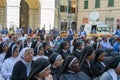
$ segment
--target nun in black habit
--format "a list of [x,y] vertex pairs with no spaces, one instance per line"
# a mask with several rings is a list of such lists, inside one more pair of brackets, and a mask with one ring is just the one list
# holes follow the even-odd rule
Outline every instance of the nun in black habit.
[[105,53],[102,49],[98,49],[97,51],[96,49],[94,61],[95,68],[95,72],[94,73],[95,77],[101,76],[104,72],[106,68],[107,65],[106,65],[104,61],[105,57]]
[[54,53],[56,54],[52,54],[49,59],[49,60],[51,64],[51,73],[53,77],[53,80],[59,80],[61,67],[63,60],[60,54]]
[[61,73],[60,80],[91,80],[85,73],[80,71],[80,68],[79,63],[77,58],[73,56],[67,56],[64,61],[62,65],[62,68]]
[[73,51],[73,55],[79,59],[80,55],[82,51],[82,43],[81,42],[77,42],[74,47]]
[[90,46],[86,46],[83,50],[80,56],[79,61],[81,69],[81,71],[85,72],[89,77],[93,78],[95,76],[93,76],[95,69],[94,64],[93,66],[94,54],[95,56],[94,52],[95,52],[93,48]]
[[70,56],[69,46],[68,42],[65,41],[63,42],[59,45],[58,50],[59,53],[62,57],[64,60],[69,54]]
[[38,59],[33,63],[32,68],[30,74],[26,80],[46,80],[46,77],[49,76],[50,72],[51,72],[50,67],[51,67],[50,63],[47,59],[41,58]]

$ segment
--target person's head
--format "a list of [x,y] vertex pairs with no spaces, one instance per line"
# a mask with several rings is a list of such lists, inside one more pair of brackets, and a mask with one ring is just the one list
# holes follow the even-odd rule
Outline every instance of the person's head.
[[101,49],[99,49],[95,51],[94,63],[95,62],[100,62],[104,61],[105,57],[105,52]]
[[50,41],[50,36],[48,34],[46,37],[46,41],[50,42],[48,41]]
[[112,58],[107,67],[107,69],[114,69],[117,74],[120,75],[120,56],[115,56],[117,57]]
[[36,41],[41,41],[41,40],[40,36],[36,36]]
[[52,33],[50,36],[50,40],[54,40],[54,35]]
[[93,42],[98,42],[99,40],[97,36],[95,36],[93,40],[95,41]]
[[31,42],[31,37],[29,36],[27,36],[27,42]]
[[69,44],[65,41],[63,42],[59,45],[58,51],[61,51],[62,49],[67,50],[69,48]]
[[85,46],[90,46],[90,42],[91,40],[90,39],[86,39],[85,42]]
[[0,45],[0,53],[5,52],[7,52],[9,47],[9,43],[7,42],[2,42]]
[[75,45],[78,41],[78,39],[74,39],[72,45],[75,46]]
[[18,61],[22,59],[23,60],[27,62],[31,62],[33,58],[34,53],[32,48],[27,47],[25,48],[24,48],[21,50],[17,60],[18,60]]
[[44,55],[44,48],[42,46],[38,46],[37,49],[37,54],[40,55]]
[[50,43],[48,42],[44,42],[42,45],[45,51],[46,50],[50,50],[51,46],[50,48]]
[[12,57],[16,58],[18,56],[19,52],[19,50],[17,46],[15,45],[11,45],[8,50],[6,55],[5,56],[4,60],[5,59],[6,59],[12,56]]
[[82,65],[86,59],[90,61],[93,61],[94,59],[94,54],[95,56],[94,52],[95,52],[93,48],[90,46],[86,46],[83,50],[80,57],[80,64]]
[[62,67],[62,71],[61,72],[62,74],[67,71],[71,71],[76,73],[80,71],[80,66],[77,58],[73,56],[67,56],[63,62]]
[[51,72],[50,67],[51,67],[50,63],[47,59],[41,58],[37,59],[33,64],[31,70],[30,75],[29,75],[27,80],[31,80],[32,77],[37,77],[42,79],[46,79],[44,78],[47,77],[50,73]]
[[78,49],[81,50],[82,48],[82,43],[81,42],[77,42],[74,47],[74,50]]
[[103,41],[107,42],[107,38],[108,37],[104,36],[102,38]]
[[120,37],[118,36],[116,36],[115,39],[119,44],[120,42]]
[[63,59],[62,59],[61,55],[60,55],[56,53],[55,53],[51,55],[49,59],[49,60],[51,64],[52,65],[56,67],[57,68],[61,66],[62,64]]
[[117,29],[120,29],[120,25],[117,25]]
[[18,38],[15,34],[14,36],[13,34],[12,39],[13,42],[17,42]]

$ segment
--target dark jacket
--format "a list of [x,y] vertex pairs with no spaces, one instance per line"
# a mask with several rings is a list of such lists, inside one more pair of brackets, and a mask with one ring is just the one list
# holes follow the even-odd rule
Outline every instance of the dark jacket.
[[[22,61],[18,61],[14,66],[11,77],[11,80],[25,80],[27,77],[27,72],[26,67]],[[32,63],[33,63],[33,62],[32,61]]]
[[54,80],[59,80],[60,74],[60,69],[62,68],[55,68],[51,66],[51,72],[53,79]]
[[80,57],[81,52],[78,52],[76,49],[74,52],[73,50],[73,55],[79,59]]
[[106,69],[106,66],[105,68],[106,64],[104,67],[100,62],[96,62],[95,65],[95,72],[94,73],[95,77],[101,76],[103,74]]
[[93,73],[94,75],[95,69],[95,68],[92,62],[90,62],[90,68],[86,60],[85,61],[82,66],[81,71],[85,72],[89,77],[94,78]]
[[60,53],[59,53],[62,57],[64,60],[69,54],[70,56],[70,52],[69,51],[65,52],[64,51],[60,51]]
[[47,50],[49,51],[44,51],[44,55],[50,57],[53,53],[53,51],[51,50]]
[[60,80],[93,80],[87,76],[84,72],[73,73],[69,72],[67,72],[63,73],[60,77]]

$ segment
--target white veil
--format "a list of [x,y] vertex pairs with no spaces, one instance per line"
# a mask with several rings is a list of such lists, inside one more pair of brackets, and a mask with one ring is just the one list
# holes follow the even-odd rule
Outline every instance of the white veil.
[[30,49],[32,48],[26,47],[22,49],[19,54],[17,58],[17,62],[21,60],[23,59],[21,58],[24,58],[26,50]]

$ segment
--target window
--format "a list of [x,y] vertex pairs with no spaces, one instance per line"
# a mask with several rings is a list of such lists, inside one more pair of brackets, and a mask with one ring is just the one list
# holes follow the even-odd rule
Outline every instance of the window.
[[88,9],[88,0],[85,0],[84,3],[84,9]]
[[95,8],[100,8],[100,0],[95,0]]
[[113,7],[114,5],[114,0],[108,0],[108,7]]
[[60,8],[60,12],[67,12],[67,6],[65,6],[61,5]]
[[76,11],[76,1],[71,1],[71,13],[75,13]]

